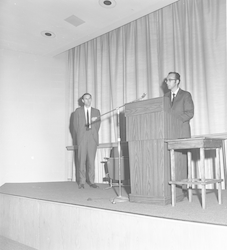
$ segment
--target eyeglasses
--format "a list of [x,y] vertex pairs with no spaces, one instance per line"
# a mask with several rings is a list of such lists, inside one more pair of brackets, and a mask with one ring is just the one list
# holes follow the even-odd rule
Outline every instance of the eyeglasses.
[[165,79],[165,81],[166,83],[172,81],[177,79]]

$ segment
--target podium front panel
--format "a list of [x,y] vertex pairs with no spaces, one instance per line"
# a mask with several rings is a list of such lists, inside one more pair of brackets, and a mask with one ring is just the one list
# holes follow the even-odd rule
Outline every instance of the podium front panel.
[[[130,171],[131,190],[130,201],[161,204],[169,204],[171,201],[171,191],[169,183],[170,179],[170,159],[167,147],[166,139],[181,138],[182,124],[183,123],[167,112],[169,100],[162,98],[155,98],[153,99],[127,104],[125,112],[126,116],[126,133],[129,149]],[[186,174],[186,159],[180,151],[177,156],[177,162],[179,178],[185,178]],[[182,200],[184,196],[181,189],[177,189],[177,200]]]

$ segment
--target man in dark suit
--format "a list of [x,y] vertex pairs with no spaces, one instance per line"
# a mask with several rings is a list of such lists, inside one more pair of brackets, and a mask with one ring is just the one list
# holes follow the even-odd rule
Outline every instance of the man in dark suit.
[[[74,138],[73,139],[78,148],[77,153],[78,169],[77,173],[80,175],[77,177],[77,181],[80,189],[84,187],[86,181],[92,188],[99,188],[94,182],[95,176],[95,159],[98,143],[99,145],[99,136],[98,134],[100,126],[100,111],[90,106],[92,102],[92,97],[90,93],[85,93],[82,97],[82,101],[84,105],[83,107],[78,107],[72,115],[72,125],[71,132]],[[86,168],[86,163],[87,165],[87,171]]]
[[164,95],[166,96],[169,101],[169,112],[175,116],[175,117],[183,122],[182,127],[182,138],[187,138],[191,137],[190,122],[194,115],[194,105],[191,94],[190,93],[179,88],[180,80],[180,74],[176,72],[170,72],[165,80],[168,88],[170,91]]

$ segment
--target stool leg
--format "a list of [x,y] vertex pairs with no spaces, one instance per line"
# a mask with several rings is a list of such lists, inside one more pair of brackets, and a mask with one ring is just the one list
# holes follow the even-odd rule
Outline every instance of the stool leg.
[[217,164],[217,169],[216,167],[217,171],[217,176],[216,178],[220,181],[217,183],[218,189],[218,200],[219,204],[222,204],[221,191],[221,183],[220,179],[221,181],[220,161],[220,152],[221,148],[217,148],[216,150]]
[[[176,180],[175,173],[175,161],[174,150],[172,149],[170,150],[171,166],[171,181],[175,181]],[[171,185],[172,202],[172,206],[175,206],[176,202],[176,186],[173,182]]]
[[202,208],[205,209],[206,205],[206,191],[205,176],[205,168],[204,153],[204,148],[200,148],[200,152],[201,164],[201,179],[203,183],[202,186]]
[[[192,180],[192,171],[191,156],[191,151],[189,151],[187,152],[188,160],[188,181],[191,182]],[[189,202],[193,201],[192,200],[192,184],[188,184],[187,186],[188,190]]]

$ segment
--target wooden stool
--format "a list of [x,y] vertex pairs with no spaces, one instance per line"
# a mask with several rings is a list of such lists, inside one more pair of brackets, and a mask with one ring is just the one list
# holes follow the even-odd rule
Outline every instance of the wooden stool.
[[[165,140],[168,144],[168,150],[170,150],[171,170],[171,181],[168,183],[171,184],[172,202],[172,206],[175,206],[176,202],[176,185],[187,185],[188,190],[189,202],[193,201],[192,200],[192,185],[202,185],[202,208],[205,209],[206,205],[206,185],[213,184],[217,183],[218,187],[218,200],[221,205],[221,181],[222,183],[220,168],[220,151],[222,147],[222,139],[218,138],[208,138],[204,137],[202,138],[193,138],[183,139]],[[174,150],[180,150],[182,149],[186,149],[188,158],[188,179],[180,180],[176,180],[175,167],[175,161]],[[217,174],[216,179],[205,179],[205,150],[212,150],[214,149],[216,150],[217,164]],[[195,148],[199,148],[200,152],[201,170],[201,179],[193,179],[192,176],[191,152],[190,150]]]

